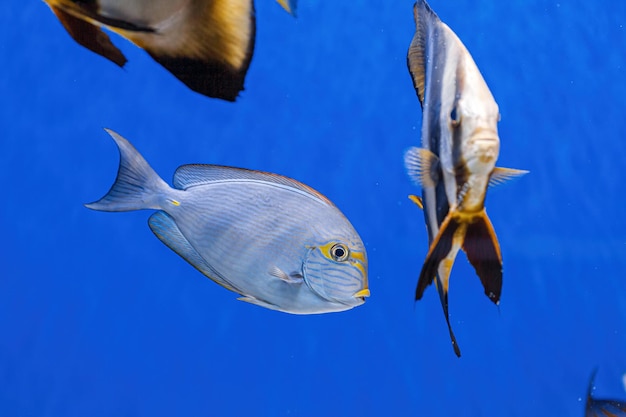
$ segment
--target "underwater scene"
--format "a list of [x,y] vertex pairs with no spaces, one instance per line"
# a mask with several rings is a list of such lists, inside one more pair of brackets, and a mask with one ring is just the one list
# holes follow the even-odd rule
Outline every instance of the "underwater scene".
[[626,1],[460,0],[377,1],[263,0],[6,0],[0,20],[1,99],[0,179],[3,189],[0,216],[0,416],[188,416],[231,417],[328,416],[626,416],[626,131]]

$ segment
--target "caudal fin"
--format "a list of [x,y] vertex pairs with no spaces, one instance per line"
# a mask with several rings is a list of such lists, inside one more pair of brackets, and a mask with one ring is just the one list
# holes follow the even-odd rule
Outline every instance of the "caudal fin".
[[112,130],[105,129],[115,141],[120,153],[120,163],[116,180],[107,194],[98,201],[84,205],[89,209],[114,212],[121,211],[129,211],[145,209],[160,209],[159,200],[162,195],[169,187],[148,164],[130,142]]
[[463,248],[469,261],[473,266],[483,286],[485,293],[492,302],[499,304],[502,286],[502,259],[499,244],[492,224],[484,209],[480,214],[473,218],[467,226]]

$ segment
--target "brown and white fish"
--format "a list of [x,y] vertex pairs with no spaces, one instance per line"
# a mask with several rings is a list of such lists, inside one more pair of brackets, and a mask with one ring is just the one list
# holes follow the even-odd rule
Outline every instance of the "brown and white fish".
[[488,186],[528,172],[495,167],[500,145],[497,127],[500,116],[498,106],[471,56],[461,41],[449,27],[441,21],[424,0],[419,0],[414,7],[416,31],[408,52],[408,66],[423,111],[422,128],[422,148],[410,148],[405,155],[405,164],[410,177],[423,188],[422,198],[412,196],[412,200],[424,210],[430,246],[420,274],[415,294],[415,300],[421,299],[425,289],[435,280],[456,355],[460,357],[460,351],[450,324],[448,309],[448,288],[450,272],[459,249],[463,249],[481,281],[487,296],[495,303],[499,302],[502,283],[502,259],[499,244],[493,227],[487,215],[484,204]]
[[[83,46],[121,66],[127,61],[122,52],[114,46],[102,26],[126,38],[149,53],[152,57],[191,89],[206,96],[234,101],[243,88],[245,76],[253,53],[255,38],[255,21],[253,0],[45,0],[74,40]],[[295,14],[296,0],[277,0],[289,13]]]

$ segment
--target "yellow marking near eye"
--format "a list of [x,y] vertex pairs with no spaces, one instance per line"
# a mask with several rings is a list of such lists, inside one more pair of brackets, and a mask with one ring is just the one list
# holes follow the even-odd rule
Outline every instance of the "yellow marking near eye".
[[330,242],[326,244],[318,247],[324,256],[325,257],[332,260],[333,258],[330,252],[331,248],[337,243],[335,242]]

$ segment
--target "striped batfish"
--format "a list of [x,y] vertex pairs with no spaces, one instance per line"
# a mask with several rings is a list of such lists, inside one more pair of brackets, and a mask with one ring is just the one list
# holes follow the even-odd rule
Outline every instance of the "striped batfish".
[[626,417],[626,401],[609,399],[597,399],[592,396],[594,385],[593,381],[594,381],[597,370],[592,373],[588,386],[585,413],[585,417]]
[[202,273],[220,285],[241,295],[240,300],[275,310],[296,314],[313,314],[347,310],[362,304],[370,293],[368,288],[366,251],[359,236],[345,216],[325,197],[309,187],[294,180],[270,173],[212,165],[183,165],[175,171],[173,188],[166,184],[128,141],[113,131],[108,131],[120,150],[120,164],[116,180],[108,193],[98,201],[87,205],[90,209],[104,211],[129,211],[145,209],[157,210],[149,219],[149,227],[161,241]]
[[[243,88],[245,76],[253,53],[255,37],[255,21],[253,0],[44,0],[56,15],[73,39],[81,45],[121,66],[125,66],[126,58],[101,28],[104,27],[126,38],[147,51],[152,57],[191,89],[206,96],[234,101]],[[277,0],[289,13],[295,14],[296,0]]]
[[429,240],[429,249],[416,286],[415,299],[420,300],[425,288],[435,280],[455,353],[460,357],[460,351],[450,324],[448,309],[448,287],[450,272],[459,249],[463,249],[481,281],[487,296],[495,303],[499,302],[502,283],[502,259],[497,238],[484,206],[487,186],[527,172],[495,167],[500,144],[496,126],[500,118],[498,106],[467,49],[449,27],[441,21],[424,0],[419,0],[414,7],[416,31],[408,51],[407,63],[422,109],[422,148],[410,148],[405,154],[405,164],[410,177],[423,188],[422,198],[411,197],[424,211]]

